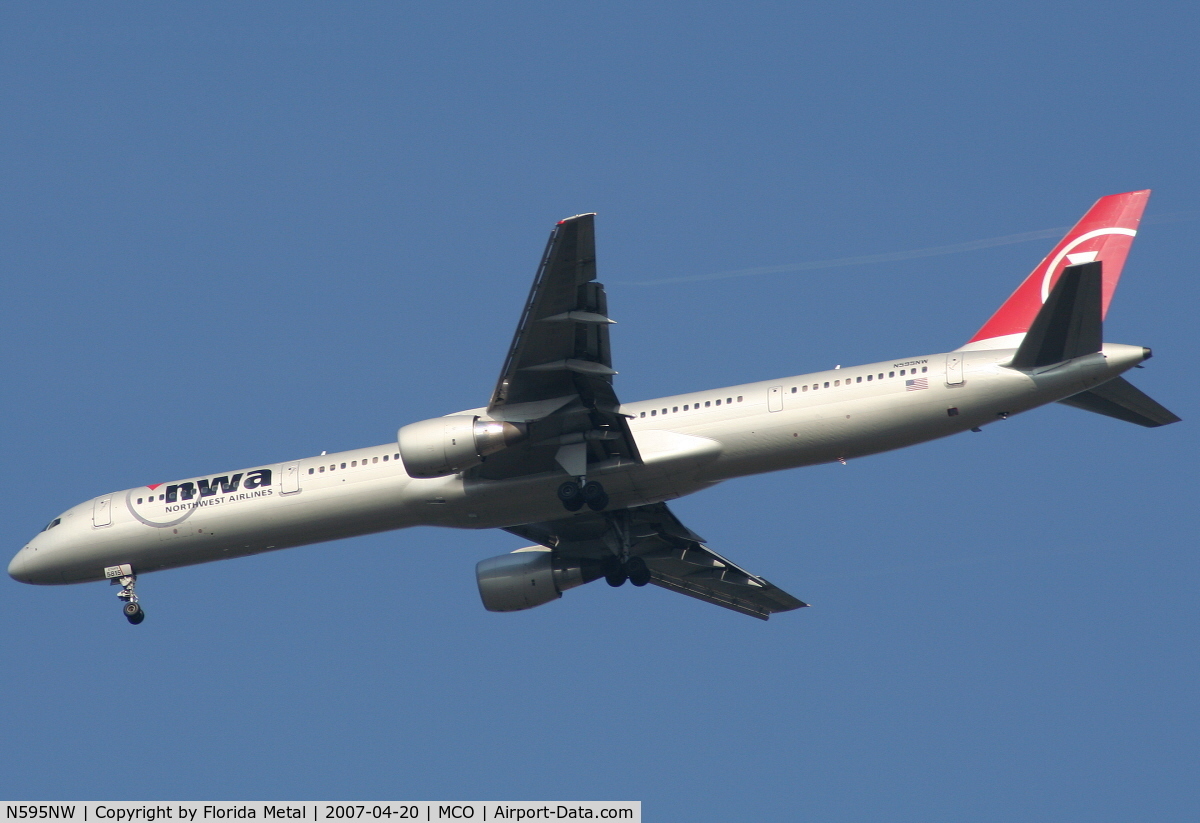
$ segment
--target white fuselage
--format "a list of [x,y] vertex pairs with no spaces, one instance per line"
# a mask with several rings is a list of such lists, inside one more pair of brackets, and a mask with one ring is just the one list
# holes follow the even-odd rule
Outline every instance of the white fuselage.
[[[1005,367],[1014,350],[960,351],[906,358],[623,405],[643,462],[589,465],[588,476],[602,482],[610,497],[610,510],[677,498],[734,477],[853,458],[907,446],[964,431],[1076,394],[1121,374],[1146,358],[1143,348],[1106,343],[1103,351],[1030,374]],[[566,517],[554,491],[565,478],[561,470],[491,482],[457,474],[431,479],[412,479],[405,470],[395,443],[112,493],[73,507],[21,549],[9,565],[10,576],[27,583],[60,584],[104,579],[106,568],[126,564],[139,573],[419,525],[465,528],[497,528]]]

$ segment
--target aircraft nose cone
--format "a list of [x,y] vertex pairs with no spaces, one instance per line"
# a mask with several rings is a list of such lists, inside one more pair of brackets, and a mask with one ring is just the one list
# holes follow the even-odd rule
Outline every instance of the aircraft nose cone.
[[21,550],[11,559],[7,570],[10,577],[20,582],[27,583],[35,583],[34,553],[27,547]]

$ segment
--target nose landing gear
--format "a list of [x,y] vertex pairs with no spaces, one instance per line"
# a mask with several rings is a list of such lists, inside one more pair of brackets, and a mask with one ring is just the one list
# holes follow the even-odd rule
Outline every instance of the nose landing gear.
[[145,614],[139,603],[135,590],[136,580],[136,575],[129,575],[112,580],[113,584],[120,585],[123,589],[116,595],[119,599],[125,601],[123,612],[127,620],[134,625],[140,624],[145,618]]

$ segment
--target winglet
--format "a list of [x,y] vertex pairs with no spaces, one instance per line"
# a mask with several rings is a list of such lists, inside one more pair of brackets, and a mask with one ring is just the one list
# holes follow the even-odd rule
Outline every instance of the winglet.
[[1020,342],[1019,336],[1027,332],[1066,266],[1097,261],[1103,261],[1101,304],[1102,317],[1106,314],[1151,191],[1143,190],[1103,197],[1088,211],[962,349],[982,349],[1016,347]]

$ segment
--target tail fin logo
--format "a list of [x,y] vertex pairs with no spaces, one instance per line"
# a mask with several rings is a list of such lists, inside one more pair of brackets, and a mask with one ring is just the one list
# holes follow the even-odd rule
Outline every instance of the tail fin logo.
[[1077,253],[1072,253],[1076,248],[1088,241],[1100,237],[1110,235],[1123,235],[1132,238],[1136,236],[1137,231],[1132,229],[1117,227],[1109,227],[1088,232],[1076,238],[1059,251],[1046,269],[1041,286],[1041,302],[1044,304],[1056,279],[1055,274],[1061,274],[1059,267],[1065,257],[1068,261],[1066,265],[1072,265],[1090,262],[1094,262],[1100,254],[1100,249]]
[[980,349],[1016,347],[1047,300],[1056,282],[1067,265],[1097,262],[1103,263],[1101,290],[1101,315],[1105,317],[1150,194],[1149,189],[1103,197],[1094,204],[969,341],[964,348]]

